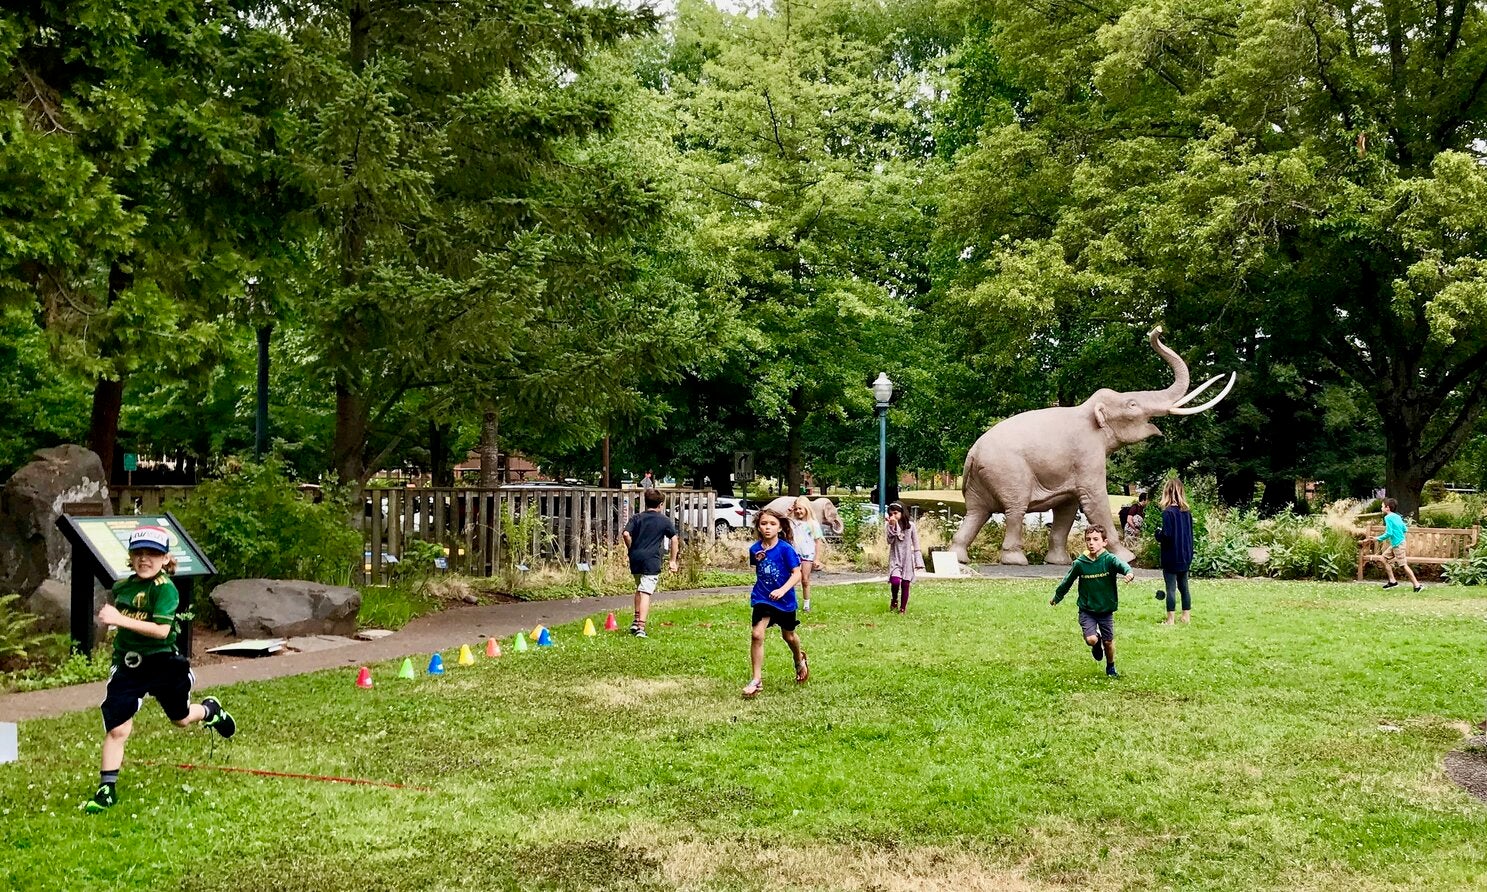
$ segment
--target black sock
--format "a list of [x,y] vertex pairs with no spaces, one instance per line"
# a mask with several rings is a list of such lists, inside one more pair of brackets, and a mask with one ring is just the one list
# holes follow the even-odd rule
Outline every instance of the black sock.
[[100,771],[100,785],[116,785],[120,771],[116,769],[111,771]]
[[203,721],[211,721],[220,710],[220,706],[215,702],[211,700],[206,700],[201,704],[204,710],[204,714]]

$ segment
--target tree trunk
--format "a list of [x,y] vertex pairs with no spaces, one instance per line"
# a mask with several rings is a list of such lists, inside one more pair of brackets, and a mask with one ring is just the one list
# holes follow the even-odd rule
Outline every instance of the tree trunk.
[[115,466],[115,451],[124,385],[122,380],[99,378],[95,384],[90,424],[89,443],[90,449],[99,455],[107,478],[111,483],[117,482]]
[[787,419],[787,453],[785,493],[792,496],[800,494],[803,477],[803,440],[802,431],[806,418],[803,391],[798,387],[792,392],[789,402],[790,406]]
[[[359,499],[367,476],[365,451],[371,425],[369,404],[350,371],[350,366],[358,360],[354,350],[336,351],[331,360],[335,363],[336,421],[333,443],[332,466],[338,474],[342,484],[351,487],[353,500]],[[354,202],[345,210],[342,220],[340,255],[340,278],[343,286],[354,286],[358,280],[366,243],[362,206]],[[371,17],[369,0],[355,0],[349,5],[351,70],[360,74],[370,61],[371,47],[370,39]],[[342,321],[354,337],[358,323],[349,316]]]
[[255,425],[255,461],[263,462],[268,449],[270,344],[274,326],[272,322],[257,327],[257,369]]
[[449,451],[449,443],[450,425],[429,420],[430,475],[431,484],[436,487],[452,487],[454,483],[453,463]]
[[340,478],[342,484],[351,487],[353,499],[358,498],[366,481],[368,471],[364,452],[370,421],[367,403],[360,393],[354,390],[349,380],[349,374],[343,370],[336,373],[336,423],[333,448],[333,466]]
[[[100,377],[95,386],[90,424],[89,443],[92,450],[100,456],[106,477],[112,482],[116,480],[115,457],[119,418],[121,410],[124,381],[122,373],[116,381]],[[133,274],[125,269],[125,259],[115,259],[110,265],[108,276],[107,306],[112,307],[123,292],[132,285]],[[107,342],[100,349],[105,356],[118,353],[117,344],[110,346]]]
[[499,414],[494,408],[487,408],[483,414],[480,440],[478,449],[481,461],[480,487],[493,488],[500,485],[499,466]]
[[1391,440],[1386,446],[1385,471],[1385,485],[1386,495],[1398,500],[1398,511],[1403,517],[1415,518],[1422,503],[1422,494],[1426,479],[1418,461],[1404,449],[1400,448]]

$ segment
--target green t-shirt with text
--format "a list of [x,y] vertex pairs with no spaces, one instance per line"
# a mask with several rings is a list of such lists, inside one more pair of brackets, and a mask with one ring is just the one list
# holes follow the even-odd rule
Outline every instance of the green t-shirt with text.
[[121,665],[125,653],[133,652],[142,655],[174,651],[178,631],[177,614],[180,598],[178,591],[166,573],[162,572],[150,580],[143,580],[133,575],[116,583],[112,588],[114,606],[124,615],[147,622],[170,625],[170,633],[163,639],[145,636],[121,627],[117,629],[114,641],[114,664]]

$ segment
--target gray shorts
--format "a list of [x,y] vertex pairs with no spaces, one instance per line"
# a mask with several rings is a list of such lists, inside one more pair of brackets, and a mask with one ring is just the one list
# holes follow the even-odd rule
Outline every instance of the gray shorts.
[[1113,612],[1096,612],[1080,609],[1078,615],[1079,625],[1085,638],[1098,634],[1102,641],[1108,642],[1113,641],[1114,636],[1113,625]]

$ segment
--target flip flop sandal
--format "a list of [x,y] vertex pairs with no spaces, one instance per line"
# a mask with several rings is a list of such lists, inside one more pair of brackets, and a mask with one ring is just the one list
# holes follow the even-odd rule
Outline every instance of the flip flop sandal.
[[809,679],[809,668],[807,660],[807,655],[802,650],[801,657],[796,666],[797,670],[796,680],[797,684],[803,684]]
[[762,679],[752,681],[742,689],[742,696],[746,699],[752,699],[762,692],[763,686]]

